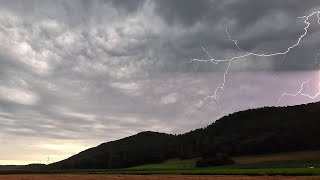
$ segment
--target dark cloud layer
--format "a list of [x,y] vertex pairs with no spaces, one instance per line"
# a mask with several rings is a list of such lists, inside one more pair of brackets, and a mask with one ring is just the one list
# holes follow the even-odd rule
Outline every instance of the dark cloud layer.
[[[246,51],[262,53],[270,53],[284,50],[295,42],[303,32],[304,24],[295,17],[308,14],[320,8],[315,1],[274,1],[237,0],[215,1],[167,0],[83,1],[64,0],[54,1],[0,1],[0,144],[5,144],[6,148],[0,148],[0,164],[13,163],[28,163],[47,159],[48,154],[54,162],[88,147],[110,140],[121,138],[141,131],[150,130],[172,133],[180,133],[209,124],[218,118],[234,111],[269,105],[277,105],[277,100],[285,90],[291,93],[298,91],[301,83],[307,79],[311,79],[306,92],[315,93],[318,89],[318,65],[314,62],[318,52],[319,26],[313,18],[308,34],[299,46],[289,53],[282,62],[282,56],[266,58],[249,57],[232,62],[224,92],[219,92],[220,103],[208,101],[201,105],[199,101],[213,92],[215,88],[221,85],[226,64],[206,64],[186,63],[192,58],[209,58],[202,50],[202,45],[217,58],[229,58],[241,54],[226,35],[226,27],[233,38],[237,39],[240,46]],[[295,99],[285,97],[281,105],[311,102],[308,98],[298,97]],[[11,149],[15,149],[13,157]]]

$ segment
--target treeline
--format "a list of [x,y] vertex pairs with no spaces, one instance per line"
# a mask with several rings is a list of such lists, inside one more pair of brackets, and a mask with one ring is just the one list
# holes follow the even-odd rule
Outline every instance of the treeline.
[[0,170],[14,170],[19,168],[20,167],[22,166],[14,165],[0,165]]
[[38,169],[36,170],[41,169],[47,169],[47,166],[44,164],[30,164],[28,165],[0,165],[0,171],[3,170],[25,170]]
[[320,103],[315,103],[311,104],[288,107],[266,107],[238,112],[224,117],[204,128],[199,129],[180,135],[175,135],[153,132],[144,132],[122,139],[102,144],[96,147],[89,149],[60,162],[49,165],[50,168],[77,169],[108,168],[121,168],[150,163],[156,163],[173,158],[180,158],[185,159],[190,158],[203,157],[198,163],[200,165],[218,165],[226,163],[232,163],[228,157],[238,155],[268,153],[315,149],[320,149],[320,142],[317,137],[320,137]]

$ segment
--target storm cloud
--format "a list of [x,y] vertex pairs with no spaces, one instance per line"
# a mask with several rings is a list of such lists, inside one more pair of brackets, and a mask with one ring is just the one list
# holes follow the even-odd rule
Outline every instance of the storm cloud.
[[[202,99],[211,94],[222,82],[226,64],[188,63],[193,58],[208,58],[201,48],[204,47],[217,58],[228,58],[241,54],[226,34],[226,27],[233,38],[238,40],[239,46],[248,52],[267,53],[282,51],[294,44],[302,33],[305,25],[298,17],[320,9],[315,1],[304,2],[288,0],[284,1],[227,0],[223,1],[201,0],[163,0],[159,1],[141,0],[103,1],[99,0],[89,1],[62,0],[56,1],[0,1],[0,143],[4,148],[0,148],[0,164],[25,163],[44,161],[50,156],[52,162],[60,160],[80,151],[103,142],[120,138],[142,131],[150,130],[171,133],[181,133],[210,124],[221,116],[243,109],[277,105],[277,100],[284,91],[291,93],[298,91],[302,81],[312,79],[306,91],[313,93],[319,90],[319,66],[314,62],[319,51],[320,29],[314,17],[308,34],[299,45],[282,60],[282,56],[263,58],[250,57],[232,62],[225,90],[219,93],[220,103],[211,100],[198,104]],[[304,97],[283,98],[282,105],[305,103],[312,101]]]

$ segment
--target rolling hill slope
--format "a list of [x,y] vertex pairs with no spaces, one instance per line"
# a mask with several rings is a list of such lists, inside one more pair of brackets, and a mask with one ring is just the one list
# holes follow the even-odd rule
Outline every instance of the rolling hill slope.
[[65,160],[49,165],[48,168],[70,169],[121,168],[150,163],[156,163],[173,158],[191,158],[204,157],[202,158],[214,157],[218,154],[226,154],[234,156],[240,155],[270,153],[320,149],[320,142],[318,139],[320,136],[320,103],[311,103],[311,104],[286,107],[267,107],[243,111],[231,114],[220,119],[206,127],[176,136],[162,133],[152,132],[144,132],[122,139],[102,144],[98,146],[84,151]]

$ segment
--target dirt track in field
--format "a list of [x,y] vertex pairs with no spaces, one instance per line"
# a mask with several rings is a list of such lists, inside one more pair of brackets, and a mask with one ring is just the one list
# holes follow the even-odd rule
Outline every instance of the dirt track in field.
[[114,180],[153,180],[159,180],[163,179],[174,180],[194,180],[192,179],[201,180],[316,180],[320,180],[320,176],[304,176],[306,177],[300,176],[296,177],[288,176],[219,176],[197,175],[61,175],[55,174],[57,175],[0,175],[0,180]]

